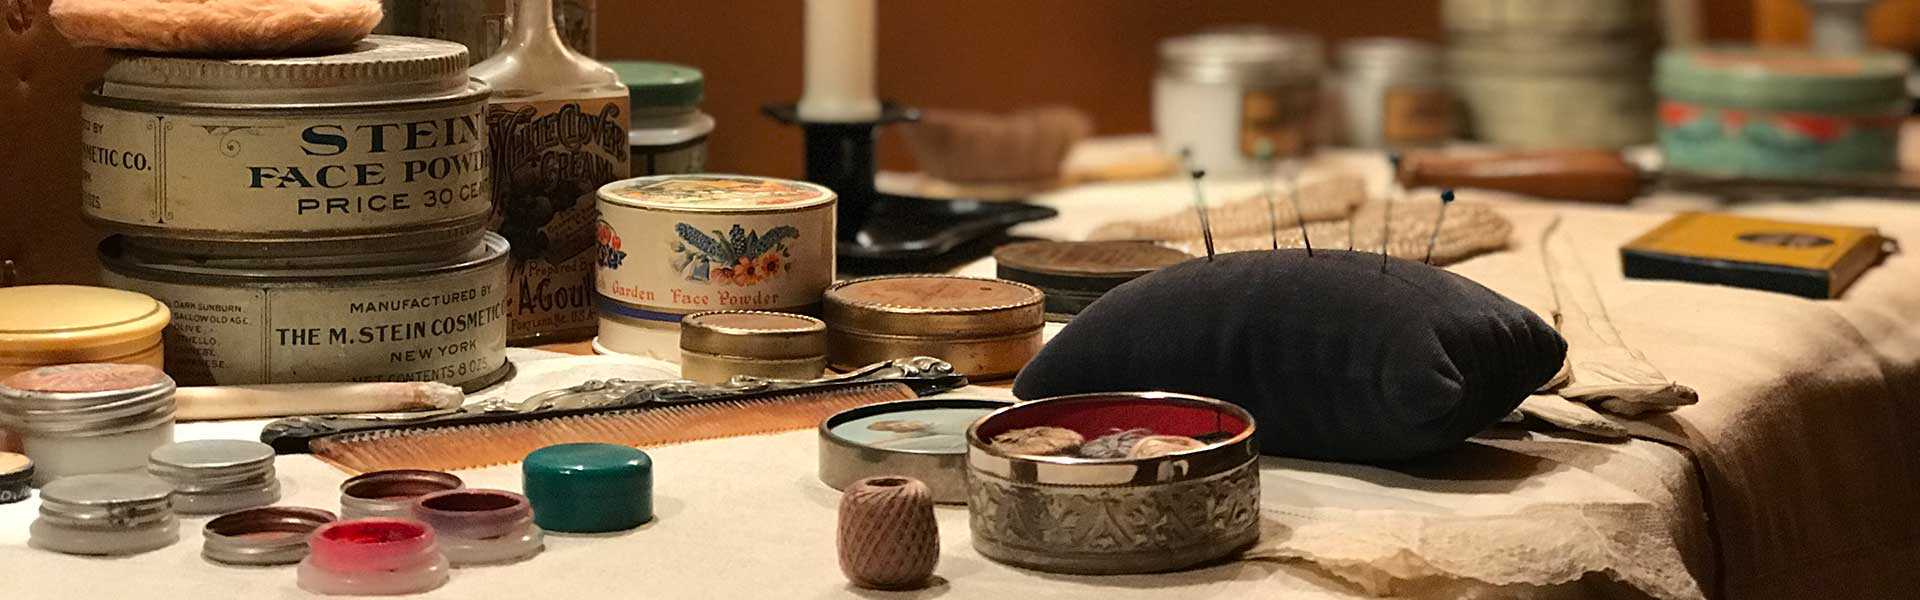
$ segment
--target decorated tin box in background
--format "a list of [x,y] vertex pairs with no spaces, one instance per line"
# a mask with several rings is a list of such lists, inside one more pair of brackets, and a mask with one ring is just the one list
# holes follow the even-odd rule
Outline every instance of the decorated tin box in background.
[[[1259,537],[1259,455],[1252,416],[1233,404],[1196,396],[1152,392],[1088,394],[1037,400],[1001,409],[975,422],[967,431],[968,504],[974,548],[996,561],[1047,572],[1082,574],[1128,574],[1172,571],[1220,559],[1253,545]],[[1011,453],[994,438],[1013,431],[1040,427],[1068,429],[1089,440],[1115,432],[1147,427],[1158,436],[1178,436],[1208,441],[1196,447],[1139,458],[1088,458]]]
[[487,136],[483,116],[489,88],[466,77],[466,52],[458,43],[374,35],[345,53],[314,57],[230,60],[118,53],[82,109],[83,214],[98,227],[175,251],[228,256],[350,255],[369,250],[473,244],[491,211]]
[[1656,81],[1660,95],[1660,142],[1668,169],[1688,171],[1769,176],[1829,175],[1834,173],[1890,171],[1896,169],[1899,128],[1910,107],[1905,85],[1909,59],[1893,53],[1826,54],[1780,49],[1720,48],[1670,51],[1660,56]]
[[668,361],[679,361],[678,321],[687,314],[713,310],[759,310],[817,313],[823,292],[835,277],[834,229],[836,195],[825,187],[796,181],[733,175],[679,175],[638,178],[609,184],[599,191],[598,257],[596,267],[597,307],[601,314],[600,346],[615,352],[649,355]]
[[436,381],[475,390],[506,376],[506,322],[501,307],[506,292],[506,242],[497,236],[485,233],[483,240],[456,256],[420,260],[401,253],[375,265],[339,264],[338,259],[211,259],[173,255],[128,246],[117,236],[101,244],[102,282],[108,286],[146,293],[172,309],[173,319],[165,334],[167,371],[184,385],[391,381]]

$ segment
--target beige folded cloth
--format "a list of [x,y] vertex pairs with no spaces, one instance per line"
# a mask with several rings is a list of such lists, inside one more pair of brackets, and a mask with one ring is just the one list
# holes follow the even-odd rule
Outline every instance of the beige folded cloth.
[[1649,362],[1643,354],[1625,344],[1615,328],[1591,276],[1579,259],[1567,232],[1562,232],[1557,218],[1543,231],[1541,250],[1553,298],[1551,321],[1568,343],[1567,369],[1563,383],[1555,391],[1560,397],[1589,404],[1610,414],[1628,416],[1669,411],[1698,402],[1698,394],[1692,389],[1671,380]]

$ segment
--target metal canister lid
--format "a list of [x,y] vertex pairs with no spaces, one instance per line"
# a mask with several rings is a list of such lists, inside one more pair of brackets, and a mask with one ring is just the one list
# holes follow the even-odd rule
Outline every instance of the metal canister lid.
[[932,274],[908,274],[870,277],[839,282],[825,290],[824,318],[834,329],[884,335],[943,338],[1014,333],[1041,328],[1044,324],[1044,292],[1030,285],[1001,279]]
[[1658,58],[1655,85],[1663,96],[1678,100],[1754,108],[1851,111],[1866,107],[1877,108],[1906,101],[1905,79],[1912,62],[1905,56],[1892,52],[1824,53],[1787,49],[1729,47],[1665,51]]
[[43,367],[15,374],[0,383],[0,414],[21,431],[33,434],[88,437],[144,430],[174,419],[174,380],[158,369],[144,365],[120,364],[76,364]]
[[670,63],[641,61],[614,61],[605,63],[616,72],[630,93],[630,106],[635,109],[669,107],[695,107],[703,99],[704,85],[703,73],[698,68]]
[[331,512],[314,508],[277,506],[248,509],[223,515],[208,522],[205,527],[202,555],[209,560],[223,564],[257,566],[299,563],[308,553],[307,536],[321,526],[335,521],[337,517]]
[[0,452],[0,504],[8,504],[26,500],[31,494],[31,482],[34,471],[34,465],[30,458],[22,454]]
[[340,485],[342,513],[349,518],[382,517],[410,517],[411,503],[420,496],[436,492],[464,487],[464,482],[458,477],[449,473],[428,470],[400,469],[364,473],[347,480]]
[[[420,262],[343,263],[330,257],[227,258],[211,259],[160,252],[130,243],[122,236],[109,236],[99,245],[99,259],[108,270],[138,278],[172,282],[268,283],[315,284],[324,281],[394,279],[465,271],[507,261],[509,246],[507,241],[496,233],[486,232],[462,252],[452,256],[441,256]],[[414,256],[408,252],[396,256]]]
[[129,530],[163,522],[172,516],[171,503],[172,487],[165,482],[145,475],[115,474],[91,474],[65,477],[50,482],[41,489],[40,518],[66,527],[99,530]]
[[1410,75],[1438,77],[1443,57],[1435,45],[1414,39],[1381,37],[1353,39],[1341,44],[1338,51],[1341,65],[1350,72],[1382,73],[1395,76]]
[[1191,259],[1185,252],[1142,241],[1087,241],[1077,242],[1035,241],[1004,245],[993,252],[1000,278],[1033,285],[1045,293],[1046,312],[1060,319],[1076,314],[1113,288],[1159,269]]
[[1323,46],[1318,37],[1307,34],[1252,27],[1235,27],[1218,29],[1162,40],[1159,45],[1160,74],[1182,80],[1215,83],[1272,84],[1311,81],[1318,77],[1324,67]]
[[168,444],[155,449],[149,456],[148,473],[168,482],[179,492],[188,494],[221,491],[273,479],[275,454],[271,446],[255,441],[241,440],[195,440]]
[[99,95],[115,98],[188,103],[273,105],[294,102],[331,103],[389,102],[397,98],[453,97],[468,94],[471,85],[466,71],[468,64],[466,47],[458,43],[424,38],[376,35],[365,38],[350,50],[322,55],[295,57],[223,59],[117,51],[104,74]]
[[680,347],[684,350],[717,355],[775,360],[823,357],[827,353],[826,326],[824,322],[808,316],[765,311],[726,310],[695,313],[681,320]]
[[616,206],[673,212],[744,214],[749,213],[784,212],[813,208],[833,203],[838,198],[831,189],[812,183],[765,177],[719,174],[698,174],[694,175],[668,175],[633,178],[609,183],[598,189],[597,196],[603,202]]

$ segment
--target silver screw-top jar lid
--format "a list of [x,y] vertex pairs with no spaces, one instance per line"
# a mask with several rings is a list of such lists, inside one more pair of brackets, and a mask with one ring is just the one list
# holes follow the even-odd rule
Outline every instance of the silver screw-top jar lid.
[[275,453],[271,447],[260,442],[241,440],[197,440],[168,444],[153,451],[149,457],[148,473],[171,484],[177,492],[184,494],[217,493],[253,487],[272,481],[275,475]]
[[1307,34],[1252,27],[1237,27],[1210,30],[1164,40],[1159,43],[1160,75],[1182,80],[1215,83],[1275,84],[1315,80],[1324,69],[1324,50],[1319,38]]
[[1338,51],[1341,66],[1349,72],[1377,73],[1386,76],[1416,75],[1427,77],[1439,77],[1442,69],[1442,54],[1436,46],[1417,40],[1402,38],[1359,38],[1342,43]]
[[314,508],[277,506],[243,510],[223,515],[208,522],[204,528],[203,558],[222,564],[259,566],[297,563],[308,554],[307,535],[321,526],[336,520],[334,513]]
[[93,437],[145,430],[174,420],[174,381],[158,369],[143,365],[115,364],[74,364],[39,368],[16,374],[0,382],[0,413],[6,421],[24,434],[69,437]]
[[40,519],[67,528],[107,531],[133,530],[165,522],[172,517],[171,502],[172,488],[164,482],[148,476],[127,474],[92,474],[66,477],[52,481],[41,489]]
[[459,43],[423,38],[377,35],[367,37],[345,52],[303,57],[224,59],[126,52],[115,52],[98,91],[102,97],[184,103],[279,105],[291,102],[328,103],[382,102],[401,97],[459,96],[469,89],[467,49]]

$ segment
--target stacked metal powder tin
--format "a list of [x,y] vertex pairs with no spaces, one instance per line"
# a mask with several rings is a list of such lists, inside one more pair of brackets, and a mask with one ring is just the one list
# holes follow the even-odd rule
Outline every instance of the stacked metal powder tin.
[[1464,107],[1474,137],[1501,145],[1537,147],[1620,147],[1652,141],[1654,134],[1654,97],[1650,82],[1654,54],[1658,45],[1657,8],[1655,0],[1445,0],[1442,16],[1449,40],[1448,69]]
[[105,284],[150,295],[169,305],[174,318],[165,335],[167,371],[184,385],[350,381],[435,380],[474,389],[505,373],[505,241],[484,231],[491,210],[485,112],[488,89],[466,76],[467,50],[455,42],[375,35],[342,53],[319,56],[233,60],[119,53],[83,106],[84,214],[95,226],[114,234],[100,246]]

